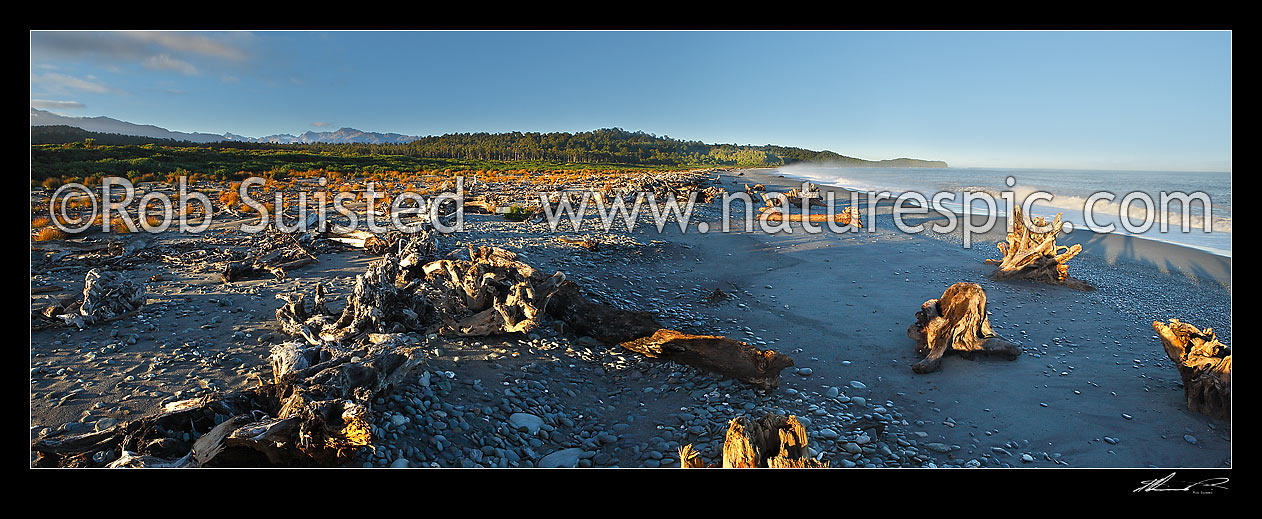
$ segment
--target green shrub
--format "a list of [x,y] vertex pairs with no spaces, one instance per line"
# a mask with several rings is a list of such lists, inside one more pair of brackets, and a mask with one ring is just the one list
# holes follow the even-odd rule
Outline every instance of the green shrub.
[[520,222],[526,220],[534,215],[534,211],[532,211],[526,207],[514,204],[510,207],[504,215],[505,220]]

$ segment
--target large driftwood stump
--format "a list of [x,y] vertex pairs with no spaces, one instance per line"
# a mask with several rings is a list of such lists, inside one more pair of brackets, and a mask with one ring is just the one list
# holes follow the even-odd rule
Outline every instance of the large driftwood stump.
[[[743,416],[735,418],[730,422],[723,449],[721,467],[726,468],[813,468],[828,467],[827,463],[811,458],[806,431],[795,416],[786,417],[767,413],[761,419],[753,420]],[[706,466],[699,453],[689,444],[679,448],[681,466],[685,468],[701,468]]]
[[986,311],[986,295],[980,284],[960,282],[950,286],[940,298],[926,301],[916,315],[917,322],[908,328],[908,334],[916,343],[916,352],[927,357],[912,366],[913,372],[921,374],[933,372],[940,368],[941,358],[947,351],[954,351],[966,358],[970,358],[976,353],[999,356],[1011,360],[1018,358],[1022,352],[1020,347],[1000,337],[991,329]]
[[1229,420],[1231,416],[1231,348],[1217,340],[1211,327],[1202,331],[1194,326],[1171,318],[1169,325],[1154,320],[1153,325],[1167,354],[1175,363],[1182,379],[1189,410],[1216,418]]
[[1062,214],[1058,213],[1049,228],[1043,217],[1034,218],[1032,222],[1036,227],[1048,229],[1044,232],[1038,232],[1026,226],[1024,216],[1019,205],[1014,205],[1011,220],[1013,230],[1007,234],[1006,243],[1000,241],[997,245],[1003,256],[1002,260],[988,259],[984,263],[1000,266],[991,277],[996,280],[1027,279],[1043,283],[1066,286],[1073,289],[1087,291],[1094,290],[1094,287],[1080,280],[1070,277],[1067,272],[1067,262],[1081,252],[1082,246],[1078,244],[1071,246],[1056,246],[1056,237],[1062,230]]
[[[286,466],[325,465],[340,463],[356,448],[371,444],[372,400],[406,378],[424,358],[420,348],[404,347],[390,341],[357,348],[309,347],[296,342],[276,346],[272,352],[273,382],[246,390],[214,394],[168,404],[159,412],[100,431],[64,437],[40,438],[31,448],[38,454],[36,466],[87,467],[196,467],[281,465]],[[182,439],[186,433],[195,438],[191,445]]]

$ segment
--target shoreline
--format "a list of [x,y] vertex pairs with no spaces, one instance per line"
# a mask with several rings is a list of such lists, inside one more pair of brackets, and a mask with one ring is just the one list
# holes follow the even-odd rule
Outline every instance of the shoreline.
[[[1080,231],[1109,236],[1113,235],[1141,240],[1163,243],[1169,245],[1191,249],[1230,259],[1232,256],[1230,251],[1207,246],[1200,246],[1169,240],[1164,240],[1146,236],[1130,234],[1117,231],[1100,233],[1087,228],[1075,225],[1074,233]],[[866,192],[839,186],[821,184],[817,181],[788,174],[774,175],[777,179],[781,177],[798,181],[798,188],[801,182],[809,181],[822,189],[827,188],[831,190],[836,190],[848,193],[855,192],[866,196]],[[748,168],[743,171],[759,172],[765,170],[775,171],[780,168]],[[956,216],[962,216],[962,212],[953,211]],[[1014,168],[994,168],[998,170],[1006,170]],[[889,203],[883,199],[881,203]],[[1001,219],[1006,216],[997,216]]]
[[[1084,254],[1099,254],[1111,261],[1129,261],[1152,267],[1179,270],[1195,276],[1208,277],[1226,286],[1231,286],[1231,256],[1191,245],[1114,232],[1100,233],[1084,228],[1076,228],[1068,233],[1062,233],[1057,240],[1058,245],[1082,244]],[[738,184],[746,182],[744,178],[757,179],[747,182],[775,186],[782,191],[792,188],[800,188],[804,179],[785,174],[775,174],[778,168],[751,168],[733,171],[732,177]],[[990,251],[994,249],[994,244],[1006,240],[1006,216],[995,216],[996,224],[989,232],[974,235],[974,248],[984,241]],[[848,202],[850,193],[858,193],[861,200],[865,200],[867,193],[842,187],[815,183],[823,191],[832,191],[839,194],[838,199]],[[910,223],[946,222],[946,218],[932,210],[926,215],[909,214],[904,218]],[[877,205],[879,214],[890,214],[893,204],[891,200],[881,200]],[[974,214],[974,221],[984,222],[987,216]],[[741,171],[748,172],[747,176],[740,175]],[[928,234],[932,232],[927,230],[919,234]]]

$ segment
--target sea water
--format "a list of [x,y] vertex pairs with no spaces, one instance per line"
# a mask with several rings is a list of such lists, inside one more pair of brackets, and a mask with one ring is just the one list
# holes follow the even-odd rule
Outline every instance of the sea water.
[[[1036,200],[1029,211],[1032,217],[1044,216],[1049,222],[1058,213],[1063,213],[1062,220],[1072,223],[1077,230],[1087,228],[1084,213],[1085,202],[1095,193],[1106,192],[1115,195],[1111,200],[1099,200],[1092,204],[1090,215],[1096,226],[1114,225],[1114,233],[1132,235],[1196,248],[1227,257],[1231,257],[1231,172],[1071,170],[979,168],[861,168],[794,165],[778,169],[779,174],[820,184],[873,193],[889,192],[893,198],[908,192],[919,193],[929,200],[938,192],[954,193],[954,197],[939,204],[944,209],[963,215],[965,192],[990,194],[995,200],[999,214],[1011,214],[1000,193],[1010,191],[1019,205],[1032,193],[1040,191],[1052,194],[1052,200]],[[1187,219],[1180,199],[1170,199],[1165,208],[1161,207],[1161,193],[1205,194],[1211,200],[1208,209],[1195,199],[1189,205]],[[1149,216],[1149,210],[1141,200],[1122,206],[1123,198],[1134,192],[1147,194],[1153,203],[1151,210],[1152,226],[1145,230],[1129,230],[1122,225],[1122,218],[1128,218],[1132,227],[1141,227]],[[981,201],[972,201],[970,213],[987,215],[989,207]],[[1165,232],[1160,229],[1163,222],[1168,226]]]

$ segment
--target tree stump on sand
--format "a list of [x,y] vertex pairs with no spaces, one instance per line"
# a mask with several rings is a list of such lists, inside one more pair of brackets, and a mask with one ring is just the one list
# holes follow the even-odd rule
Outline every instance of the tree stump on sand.
[[920,374],[933,372],[940,368],[941,358],[949,349],[968,359],[976,353],[999,356],[1013,361],[1023,353],[1020,347],[1000,337],[991,329],[986,311],[986,295],[980,284],[960,282],[949,287],[940,298],[926,301],[916,315],[917,322],[908,328],[908,336],[916,341],[916,352],[927,357],[912,366],[914,372]]
[[1183,383],[1189,410],[1216,418],[1229,420],[1231,415],[1231,349],[1217,340],[1211,327],[1202,331],[1194,326],[1171,318],[1169,325],[1154,320],[1153,325],[1167,354],[1176,364]]
[[1057,214],[1049,228],[1043,217],[1034,218],[1032,222],[1038,228],[1046,229],[1046,232],[1039,232],[1026,226],[1024,216],[1019,205],[1014,205],[1011,220],[1014,229],[1007,234],[1006,243],[1002,242],[996,244],[1003,256],[1002,260],[986,259],[985,264],[999,265],[999,269],[992,275],[992,279],[999,280],[1028,279],[1043,283],[1066,286],[1073,289],[1086,291],[1095,290],[1092,286],[1067,274],[1067,262],[1081,252],[1082,246],[1078,244],[1071,246],[1056,246],[1056,237],[1062,229],[1061,213]]
[[[722,468],[827,468],[827,463],[811,458],[806,431],[795,416],[786,417],[773,414],[767,414],[755,421],[743,416],[735,418],[729,423],[722,454]],[[679,448],[681,468],[699,468],[706,467],[699,453],[690,444]]]

